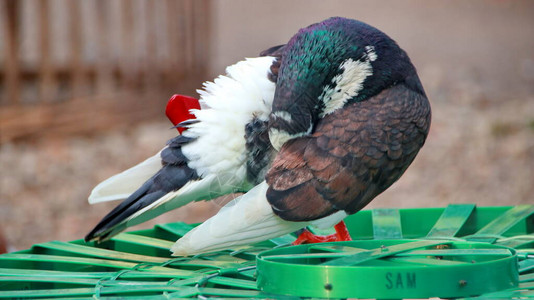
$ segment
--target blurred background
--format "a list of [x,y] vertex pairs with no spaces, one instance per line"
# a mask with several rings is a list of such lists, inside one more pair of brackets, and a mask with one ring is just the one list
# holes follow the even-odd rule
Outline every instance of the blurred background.
[[[0,0],[0,228],[11,250],[28,248],[37,243],[53,240],[72,240],[82,238],[116,203],[89,205],[86,200],[93,186],[112,175],[132,166],[158,151],[176,132],[164,115],[164,106],[173,93],[195,95],[201,83],[223,73],[226,66],[248,57],[253,57],[266,48],[287,42],[298,29],[332,16],[355,18],[379,28],[398,42],[408,53],[417,68],[432,105],[433,113],[432,127],[426,144],[413,164],[399,181],[367,207],[438,207],[453,203],[475,203],[482,206],[534,203],[534,2],[497,0],[487,1],[315,1],[115,0]],[[155,223],[176,221],[199,222],[216,212],[222,204],[222,199],[211,202],[199,202],[160,217],[135,229],[151,227]]]

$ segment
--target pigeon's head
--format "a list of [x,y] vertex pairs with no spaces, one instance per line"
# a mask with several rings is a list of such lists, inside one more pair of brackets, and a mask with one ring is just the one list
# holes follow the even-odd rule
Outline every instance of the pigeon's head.
[[321,118],[350,103],[363,101],[379,92],[400,82],[404,82],[417,92],[424,93],[414,68],[405,52],[388,36],[374,27],[358,21],[339,17],[334,17],[302,29],[291,39],[285,47],[279,72],[270,123],[272,136],[281,133],[286,136],[282,141],[312,132],[314,124]]

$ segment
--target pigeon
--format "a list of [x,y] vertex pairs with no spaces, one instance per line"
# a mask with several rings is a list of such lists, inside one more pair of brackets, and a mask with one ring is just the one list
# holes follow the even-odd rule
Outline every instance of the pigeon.
[[[225,74],[203,85],[198,103],[183,105],[186,112],[177,125],[184,132],[169,141],[159,153],[136,166],[110,178],[95,187],[89,198],[89,203],[125,199],[96,225],[85,237],[86,241],[105,241],[127,228],[194,201],[207,200],[235,192],[243,193],[220,209],[218,213],[190,231],[171,247],[172,255],[184,256],[239,247],[296,232],[302,233],[294,244],[322,241],[351,240],[342,220],[361,209],[400,178],[414,159],[425,142],[431,124],[431,108],[415,68],[404,50],[385,33],[365,23],[347,18],[334,17],[301,29],[285,44],[265,50],[258,57],[245,59],[227,68]],[[316,239],[306,229],[309,225],[325,229],[335,226],[336,234]]]

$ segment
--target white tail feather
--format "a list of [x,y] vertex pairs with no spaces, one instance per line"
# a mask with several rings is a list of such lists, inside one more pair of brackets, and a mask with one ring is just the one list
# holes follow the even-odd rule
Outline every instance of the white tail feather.
[[104,240],[109,239],[126,228],[139,224],[154,218],[166,212],[183,206],[193,201],[208,200],[227,194],[235,190],[235,186],[231,184],[221,182],[217,175],[208,175],[207,177],[198,180],[190,181],[181,188],[175,191],[172,191],[164,195],[152,203],[140,209],[122,221],[111,227],[107,232],[107,236]]
[[135,166],[111,177],[98,184],[92,191],[87,201],[91,204],[102,202],[125,199],[138,189],[141,185],[156,173],[161,167],[161,162],[160,151],[156,155],[149,158]]
[[244,195],[234,200],[224,207],[214,216],[192,230],[176,242],[171,249],[173,255],[182,256],[226,249],[233,247],[262,241],[290,233],[304,227],[310,223],[306,222],[289,222],[282,219],[275,215],[266,198],[266,193],[268,186],[264,181]]
[[128,227],[136,225],[151,219],[163,213],[183,206],[193,201],[208,200],[227,194],[234,191],[235,186],[231,184],[221,183],[220,179],[215,175],[208,175],[206,178],[186,183],[183,187],[178,190],[170,192],[160,198],[151,204],[141,209],[126,219],[125,221]]

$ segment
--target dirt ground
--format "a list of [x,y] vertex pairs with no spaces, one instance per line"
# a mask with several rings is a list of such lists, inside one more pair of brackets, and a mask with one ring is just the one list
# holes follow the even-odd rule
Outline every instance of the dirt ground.
[[[392,28],[416,64],[432,105],[433,115],[431,130],[426,144],[413,164],[399,181],[372,202],[368,207],[438,207],[453,203],[475,203],[479,205],[516,205],[522,203],[534,203],[534,49],[531,42],[525,40],[532,32],[534,25],[526,16],[533,16],[533,5],[523,2],[519,7],[506,5],[507,1],[492,1],[473,7],[470,15],[479,18],[481,13],[492,18],[494,23],[470,27],[468,34],[460,28],[442,23],[428,25],[433,31],[425,27],[423,34],[445,37],[463,37],[463,45],[432,40],[430,44],[423,37],[415,38],[415,33],[402,35],[402,22],[397,28],[386,20],[388,15],[377,17],[382,29]],[[4,232],[12,250],[29,248],[33,244],[54,240],[72,240],[82,238],[116,203],[89,205],[86,200],[93,186],[102,180],[135,164],[158,151],[175,132],[163,115],[160,120],[120,129],[113,129],[100,135],[42,140],[0,146],[0,229]],[[195,203],[134,228],[138,229],[151,227],[156,223],[177,221],[200,222],[217,211],[221,205],[221,201]],[[234,49],[225,47],[230,44],[244,44],[249,37],[243,37],[238,41],[221,42],[213,51],[225,50],[223,54],[213,57],[213,70],[220,72],[219,63],[229,64],[235,61],[227,57],[235,54]],[[235,19],[224,23],[233,7],[220,8],[216,6],[216,26],[221,30],[230,30]],[[468,22],[469,8],[459,7],[455,23]],[[488,28],[502,40],[514,34],[520,42],[503,44],[487,33]],[[495,45],[512,52],[494,51],[480,53],[471,49],[482,49],[488,45]],[[376,14],[371,4],[363,7],[368,23]],[[277,39],[273,33],[269,33],[260,48]],[[286,31],[306,24],[281,23]],[[223,32],[214,31],[214,41],[223,41]],[[448,61],[444,56],[459,57],[466,55],[460,62]],[[325,13],[338,16],[340,12],[330,8]],[[420,11],[417,15],[429,18],[434,16]],[[237,54],[241,57],[255,54],[250,52]],[[413,8],[423,2],[411,1]],[[259,17],[258,24],[263,24],[264,17]],[[480,38],[475,41],[469,34]],[[277,43],[284,43],[285,36]],[[236,5],[248,5],[238,1]],[[450,33],[451,27],[458,31]],[[436,60],[431,59],[436,52]]]

